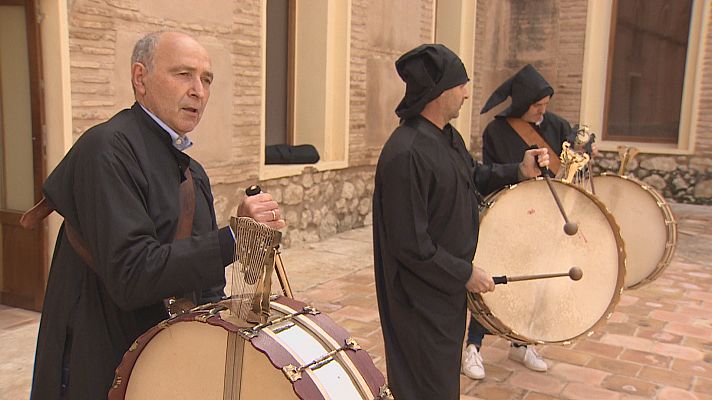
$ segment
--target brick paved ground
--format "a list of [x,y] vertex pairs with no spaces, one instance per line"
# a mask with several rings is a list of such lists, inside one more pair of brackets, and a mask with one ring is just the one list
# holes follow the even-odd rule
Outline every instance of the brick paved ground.
[[[590,338],[580,340],[568,347],[540,346],[540,350],[549,362],[550,370],[546,373],[534,373],[507,359],[508,342],[500,338],[486,336],[483,349],[487,378],[479,382],[460,376],[462,399],[516,399],[535,400],[558,399],[603,399],[712,400],[712,258],[708,249],[712,241],[712,207],[675,205],[673,209],[679,222],[679,239],[677,252],[670,266],[658,280],[640,289],[625,292],[610,320]],[[283,258],[297,298],[315,305],[349,331],[370,354],[378,368],[385,372],[385,362],[374,290],[370,228],[363,228],[338,235],[326,241],[284,251]],[[38,319],[37,313],[0,306],[0,399],[27,399]]]
[[[671,264],[658,280],[639,289],[625,292],[610,320],[590,338],[580,340],[570,346],[540,346],[540,351],[548,361],[550,369],[547,373],[532,372],[507,358],[509,344],[506,340],[489,336],[485,338],[483,349],[487,378],[478,382],[460,375],[462,399],[517,399],[534,400],[557,399],[605,399],[712,400],[712,260],[709,249],[712,243],[712,207],[675,205],[674,210],[679,222],[679,240],[676,254]],[[299,292],[298,296],[324,310],[340,324],[349,330],[369,352],[380,370],[385,371],[383,344],[379,327],[371,260],[368,253],[362,256],[365,267],[349,275],[326,282]],[[354,239],[370,240],[370,229],[363,229],[363,237],[353,234]],[[338,252],[338,247],[330,248],[321,242],[319,250]],[[289,259],[290,265],[300,261]]]

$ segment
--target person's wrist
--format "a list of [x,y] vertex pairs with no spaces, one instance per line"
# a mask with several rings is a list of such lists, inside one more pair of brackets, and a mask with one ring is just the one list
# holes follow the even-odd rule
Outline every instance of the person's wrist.
[[524,163],[525,162],[520,162],[517,169],[518,180],[521,181],[525,180],[529,178],[525,173],[524,168],[525,168]]

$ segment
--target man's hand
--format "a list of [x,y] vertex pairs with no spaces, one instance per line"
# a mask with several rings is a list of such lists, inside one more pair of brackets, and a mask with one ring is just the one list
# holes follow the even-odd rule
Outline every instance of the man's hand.
[[269,193],[262,192],[252,196],[244,196],[237,210],[237,215],[241,217],[251,217],[256,221],[265,224],[271,228],[276,229],[281,229],[286,227],[286,222],[282,219],[282,215],[277,202],[273,200]]
[[494,291],[495,287],[494,281],[490,275],[484,270],[480,268],[473,266],[472,272],[470,278],[466,284],[466,288],[469,292],[480,293]]
[[[525,152],[522,162],[519,165],[519,172],[521,177],[528,179],[541,175],[540,167],[547,167],[549,164],[549,156],[546,148],[539,148],[535,149],[530,149]],[[537,155],[538,157],[538,165],[537,162]]]

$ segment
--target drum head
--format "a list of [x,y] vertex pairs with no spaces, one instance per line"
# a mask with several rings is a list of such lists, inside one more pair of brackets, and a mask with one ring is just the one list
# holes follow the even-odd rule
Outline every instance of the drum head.
[[603,202],[614,216],[620,227],[622,237],[624,241],[627,256],[625,287],[630,288],[650,281],[659,275],[671,260],[676,238],[676,226],[670,209],[664,199],[652,189],[634,180],[616,175],[604,175],[593,177],[593,186],[595,190],[595,195]]
[[600,201],[578,187],[559,181],[551,181],[570,220],[578,224],[578,232],[571,237],[563,231],[564,220],[544,180],[530,180],[497,192],[488,199],[492,204],[481,213],[480,230],[477,249],[473,264],[494,276],[511,276],[566,272],[575,265],[583,270],[583,277],[578,282],[564,277],[514,282],[497,286],[494,292],[470,297],[482,314],[476,317],[513,341],[524,343],[562,343],[590,332],[595,325],[609,316],[618,300],[625,275],[623,246],[617,225]]

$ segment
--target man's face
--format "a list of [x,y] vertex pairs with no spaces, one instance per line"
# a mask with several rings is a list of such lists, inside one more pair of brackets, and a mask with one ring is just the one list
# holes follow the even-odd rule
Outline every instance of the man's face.
[[464,102],[468,97],[467,83],[460,85],[444,91],[441,95],[443,99],[443,111],[447,122],[458,117],[459,116],[459,112]]
[[132,65],[132,77],[136,93],[137,100],[145,107],[180,135],[184,135],[194,129],[200,121],[210,95],[210,88],[213,78],[210,59],[205,49],[191,37],[178,33],[168,32],[161,35],[154,54],[153,65],[147,67],[139,63]]
[[541,121],[546,111],[547,106],[550,100],[550,96],[547,96],[530,105],[529,109],[525,113],[521,118],[526,121],[532,123],[537,123]]

